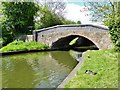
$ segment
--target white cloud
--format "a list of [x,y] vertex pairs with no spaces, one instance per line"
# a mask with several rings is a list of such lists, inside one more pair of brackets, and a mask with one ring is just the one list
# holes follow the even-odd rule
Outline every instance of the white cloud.
[[[73,3],[69,4],[67,4],[66,9],[65,8],[66,12],[65,15],[66,19],[74,21],[77,21],[79,20],[83,23],[81,24],[91,23],[91,21],[89,21],[90,17],[88,14],[89,14],[89,11],[87,10],[86,9],[84,6],[80,6]],[[88,16],[87,17],[87,15],[88,15]]]

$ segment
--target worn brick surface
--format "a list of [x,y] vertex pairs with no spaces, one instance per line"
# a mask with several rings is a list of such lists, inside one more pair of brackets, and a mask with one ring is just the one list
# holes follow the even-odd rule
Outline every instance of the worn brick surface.
[[100,49],[105,49],[112,48],[113,46],[112,41],[111,41],[108,29],[105,27],[98,26],[94,25],[89,25],[90,24],[86,25],[61,25],[48,28],[46,28],[34,31],[33,35],[34,37],[34,41],[36,37],[36,39],[39,43],[40,42],[48,44],[50,47],[52,44],[52,43],[58,40],[63,37],[66,37],[70,35],[77,35],[82,36],[90,40]]

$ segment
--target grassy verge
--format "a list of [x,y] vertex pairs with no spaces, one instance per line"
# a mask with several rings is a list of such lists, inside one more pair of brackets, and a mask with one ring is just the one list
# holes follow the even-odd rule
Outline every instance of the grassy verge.
[[16,51],[29,50],[43,50],[48,48],[48,45],[37,42],[31,41],[33,42],[27,42],[19,41],[15,41],[11,43],[10,43],[6,46],[0,49],[1,52],[5,52]]
[[[118,53],[113,51],[114,50],[101,50],[97,51],[88,51],[84,53],[85,59],[84,63],[81,68],[77,73],[75,77],[64,87],[67,88],[118,88]],[[96,75],[93,75],[85,73],[86,70],[90,70],[94,72],[98,72],[97,73]]]

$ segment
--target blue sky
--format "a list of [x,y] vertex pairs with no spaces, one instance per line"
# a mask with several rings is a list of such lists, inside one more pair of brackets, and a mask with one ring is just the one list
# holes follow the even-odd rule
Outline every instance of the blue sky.
[[84,2],[75,2],[71,1],[73,2],[65,2],[68,4],[73,4],[73,3],[77,5],[84,6]]

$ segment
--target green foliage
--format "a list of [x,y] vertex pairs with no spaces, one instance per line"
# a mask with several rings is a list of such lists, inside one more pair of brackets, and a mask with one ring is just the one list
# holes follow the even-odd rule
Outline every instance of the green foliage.
[[8,25],[9,29],[13,29],[15,33],[23,33],[27,31],[24,31],[28,29],[26,28],[29,26],[34,26],[34,16],[36,13],[38,9],[37,8],[35,4],[36,3],[30,2],[3,2],[2,4],[4,8],[3,9],[3,13],[6,18],[6,24]]
[[2,47],[3,41],[1,37],[0,40],[0,49]]
[[63,24],[75,24],[75,22],[68,20],[63,20]]
[[65,11],[66,5],[66,3],[62,0],[44,0],[44,2],[43,6],[49,7],[48,8],[49,10],[53,12],[59,16],[63,16]]
[[[109,17],[105,22],[106,25],[108,25],[111,36],[111,38],[115,46],[115,50],[120,52],[120,11],[119,13],[120,7],[119,9],[120,5],[120,2],[118,2],[115,10],[112,14],[110,17],[109,15]],[[115,5],[114,4],[114,6],[115,6]]]
[[112,2],[111,1],[107,2],[93,2],[95,3],[91,2],[90,4],[92,12],[93,13],[91,13],[93,17],[92,16],[92,20],[97,20],[95,21],[101,20],[99,21],[103,20],[104,24],[108,26],[109,28],[110,33],[111,37],[112,40],[115,46],[115,50],[120,51],[120,1],[116,2]]
[[109,28],[111,36],[111,38],[116,47],[117,47],[118,51],[120,51],[120,19],[116,19],[115,21],[115,19],[111,22],[110,23]]
[[120,52],[120,46],[115,46],[114,49],[115,51]]
[[41,18],[37,20],[36,21],[36,29],[49,27],[57,25],[70,24],[81,24],[81,22],[80,21],[76,22],[68,20],[67,21],[64,17],[63,19],[63,16],[60,16],[51,10],[49,10],[49,8],[47,6],[43,7],[39,6],[39,11],[37,16]]
[[3,46],[6,45],[14,40],[14,37],[12,32],[9,28],[5,28],[7,27],[7,24],[4,22],[2,25],[2,40],[3,40],[2,44]]
[[76,22],[69,20],[64,19],[62,20],[63,24],[81,24],[81,22],[79,21]]
[[61,19],[58,15],[51,11],[46,7],[41,7],[40,5],[40,13],[39,11],[40,15],[40,19],[36,21],[36,28],[44,28],[48,27],[62,24],[62,20]]
[[0,22],[4,21],[3,20],[3,15],[2,11],[3,7],[2,8],[2,3],[0,1]]
[[81,21],[77,21],[77,24],[81,24]]
[[[82,66],[77,73],[77,75],[64,87],[69,88],[118,88],[118,53],[113,50],[101,50],[97,51],[88,51],[84,53],[84,55],[85,59],[83,64]],[[97,73],[96,75],[93,75],[85,73],[86,70],[90,70],[94,72],[98,72]]]
[[28,50],[43,50],[48,48],[48,45],[37,42],[31,41],[33,42],[29,42],[17,41],[13,41],[13,42],[8,44],[8,45],[3,47],[3,48],[0,49],[0,51],[4,52],[15,51]]
[[31,2],[2,2],[3,9],[2,10],[4,17],[4,19],[2,21],[2,36],[4,41],[3,44],[5,44],[5,45],[10,42],[14,40],[18,33],[19,35],[20,33],[22,34],[30,32],[28,30],[28,26],[33,26],[34,29],[34,17],[36,13],[38,10],[37,5],[35,3]]
[[78,37],[74,39],[68,44],[71,45],[75,44],[78,39]]
[[104,2],[100,1],[102,2],[90,2],[86,3],[89,4],[87,5],[91,7],[88,9],[92,12],[89,13],[92,15],[91,20],[96,22],[96,21],[100,22],[104,20],[103,19],[107,17],[109,14],[110,16],[113,10],[111,4],[108,2]]

